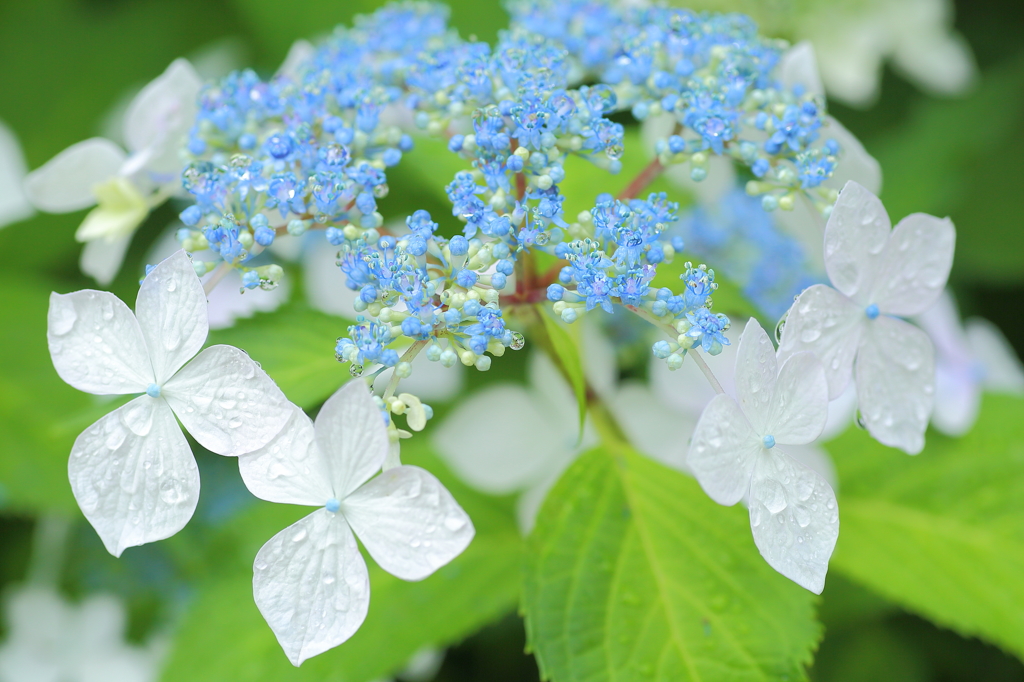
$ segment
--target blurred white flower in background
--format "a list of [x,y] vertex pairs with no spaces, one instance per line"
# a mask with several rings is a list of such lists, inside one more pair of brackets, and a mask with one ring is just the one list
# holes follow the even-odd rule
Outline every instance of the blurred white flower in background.
[[6,596],[4,612],[8,635],[0,649],[0,682],[149,682],[157,680],[163,645],[157,639],[144,648],[125,643],[124,634],[126,621],[124,605],[112,595],[92,595],[79,604],[68,603],[54,588],[26,585],[10,592]]
[[1006,339],[996,326],[984,319],[972,318],[961,325],[955,304],[949,293],[945,292],[934,305],[915,319],[933,341],[936,351],[935,403],[931,424],[946,435],[961,436],[968,432],[976,421],[980,406],[982,392],[1024,395],[1024,368]]
[[23,190],[22,185],[27,170],[23,154],[17,138],[14,134],[4,123],[0,121],[0,185],[3,189],[0,193],[0,228],[27,218],[32,215],[34,211]]
[[977,72],[972,52],[963,37],[953,29],[953,0],[772,0],[674,0],[673,4],[699,10],[736,11],[745,13],[756,21],[764,34],[788,39],[794,43],[810,41],[818,52],[822,79],[830,97],[847,104],[861,107],[872,105],[878,96],[883,64],[888,60],[896,71],[930,94],[953,95],[963,92],[972,84]]
[[199,75],[186,59],[177,59],[157,78],[141,90],[126,109],[123,122],[126,151],[112,140],[96,137],[74,144],[27,176],[23,185],[28,199],[37,209],[51,213],[66,213],[96,206],[86,217],[76,233],[76,240],[86,243],[80,262],[81,270],[103,284],[108,284],[117,274],[133,234],[151,210],[171,196],[182,193],[180,149],[195,116],[197,96],[202,84]]

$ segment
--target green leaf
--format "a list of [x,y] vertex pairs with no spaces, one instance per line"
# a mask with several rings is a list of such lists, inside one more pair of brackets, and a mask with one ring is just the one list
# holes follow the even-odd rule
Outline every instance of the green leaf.
[[560,322],[549,313],[545,304],[537,304],[536,309],[537,315],[541,318],[547,336],[550,341],[550,350],[554,353],[554,357],[568,382],[572,387],[578,403],[579,425],[581,433],[586,416],[587,408],[587,388],[578,344]]
[[617,456],[600,448],[583,455],[564,475],[548,497],[528,542],[523,604],[530,643],[547,680],[582,682],[613,680],[705,680],[709,681],[802,679],[822,630],[813,617],[814,596],[770,569],[752,544],[748,517],[742,507],[723,508],[710,501],[693,479],[629,451]]
[[346,365],[338,362],[334,356],[335,338],[345,335],[352,322],[313,310],[301,302],[292,302],[272,313],[260,313],[249,319],[239,321],[234,327],[211,332],[209,344],[229,344],[244,350],[259,363],[292,402],[304,407],[310,407],[321,403],[350,378]]
[[979,636],[1024,658],[1024,502],[1024,399],[1000,396],[986,396],[978,423],[966,437],[953,439],[929,432],[927,448],[918,457],[907,457],[870,439],[864,432],[853,429],[829,444],[840,474],[841,532],[831,566],[895,603],[966,636]]
[[985,72],[977,89],[961,100],[925,100],[902,128],[865,144],[879,160],[884,173],[882,197],[894,221],[912,212],[925,212],[953,218],[958,234],[954,276],[993,282],[1020,281],[1024,274],[1024,249],[1004,247],[1019,242],[1016,194],[1019,188],[1019,176],[1009,171],[1024,150],[1024,57]]
[[211,560],[218,563],[213,577],[203,584],[177,634],[163,682],[324,682],[365,682],[395,672],[421,647],[451,645],[513,609],[520,593],[521,542],[510,502],[476,493],[454,479],[427,448],[421,436],[403,444],[403,462],[426,467],[443,481],[474,522],[477,536],[461,556],[422,582],[404,582],[384,572],[370,562],[371,596],[369,615],[359,631],[347,642],[294,668],[285,656],[270,629],[253,603],[251,563],[260,545],[310,509],[261,503],[250,513],[233,521],[231,529],[210,546]]
[[74,440],[84,428],[117,405],[78,391],[64,383],[53,368],[46,340],[48,300],[51,289],[46,283],[23,276],[9,273],[0,282],[5,301],[0,308],[0,412],[0,482],[3,501],[12,509],[24,511],[52,508],[70,511],[76,509],[67,476],[67,461]]

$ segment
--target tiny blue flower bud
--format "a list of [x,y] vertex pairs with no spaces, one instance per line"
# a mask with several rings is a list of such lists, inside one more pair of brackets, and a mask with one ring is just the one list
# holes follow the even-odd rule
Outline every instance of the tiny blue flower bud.
[[695,167],[691,169],[690,175],[691,179],[695,182],[700,182],[707,178],[707,170],[702,167]]
[[437,344],[431,344],[427,349],[425,353],[428,360],[432,362],[437,362],[440,358],[442,350]]
[[568,324],[572,324],[578,318],[578,314],[574,308],[565,308],[561,314],[561,319]]
[[664,340],[660,340],[652,345],[652,352],[654,356],[660,359],[667,359],[673,352],[669,342]]
[[865,312],[868,318],[872,320],[876,319],[880,314],[880,310],[876,304],[871,304],[865,308]]
[[257,138],[251,133],[242,134],[238,139],[238,146],[244,150],[251,150],[256,146]]
[[668,150],[674,154],[682,153],[685,149],[685,141],[681,136],[673,135],[668,138]]
[[158,398],[161,394],[161,390],[160,386],[154,383],[152,383],[147,386],[146,391],[147,395],[153,398]]
[[400,139],[398,145],[398,149],[404,153],[411,151],[414,147],[414,141],[412,137],[407,134],[403,134]]
[[470,288],[478,281],[478,276],[476,272],[468,269],[462,269],[455,275],[455,280],[458,285],[465,288]]
[[673,353],[666,358],[666,363],[670,371],[674,371],[682,367],[683,361],[683,356],[677,353]]
[[451,255],[456,256],[465,255],[468,251],[469,244],[465,237],[456,234],[449,242],[449,248]]
[[462,310],[464,315],[468,317],[472,317],[477,315],[482,307],[478,300],[470,299],[463,306]]
[[774,436],[770,435],[765,435],[763,438],[763,443],[765,448],[770,449],[774,447],[776,443]]
[[267,226],[262,226],[255,229],[253,235],[253,239],[259,244],[264,247],[270,246],[273,242],[276,236],[276,233],[274,229]]
[[762,197],[762,206],[763,210],[770,212],[776,210],[778,207],[778,198],[771,194],[767,194]]
[[398,164],[402,157],[402,152],[396,148],[389,148],[382,153],[381,159],[386,167],[392,167]]
[[503,289],[506,285],[507,281],[506,275],[500,272],[496,272],[491,275],[491,284],[494,289],[499,290]]
[[547,288],[547,299],[553,301],[561,301],[565,290],[563,286],[553,283]]
[[381,352],[380,359],[381,364],[391,367],[398,363],[400,358],[396,351],[392,349],[386,349]]
[[202,213],[198,206],[194,205],[187,208],[179,214],[179,218],[183,224],[191,227],[197,225],[202,217]]
[[340,502],[335,498],[329,498],[325,504],[326,510],[332,513],[337,513],[340,509]]
[[450,152],[457,153],[462,149],[464,141],[464,135],[458,134],[451,137],[448,143],[448,148]]
[[360,291],[359,298],[366,303],[371,303],[375,301],[377,297],[377,290],[371,285],[365,285]]
[[328,242],[336,246],[340,245],[345,241],[344,233],[339,229],[335,227],[330,227],[325,230],[325,235]]
[[260,283],[260,278],[258,273],[254,270],[248,270],[242,276],[242,283],[243,287],[251,290],[256,288]]

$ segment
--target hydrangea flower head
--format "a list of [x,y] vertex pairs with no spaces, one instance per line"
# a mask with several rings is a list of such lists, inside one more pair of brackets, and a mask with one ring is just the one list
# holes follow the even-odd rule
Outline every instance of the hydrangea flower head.
[[51,293],[47,337],[53,365],[62,379],[77,389],[98,395],[143,394],[100,419],[75,439],[68,470],[76,500],[110,552],[118,557],[125,548],[169,537],[182,528],[192,516],[198,500],[199,480],[195,461],[175,417],[200,444],[219,455],[238,455],[264,446],[282,427],[288,417],[283,394],[261,368],[241,350],[220,344],[199,352],[208,335],[205,292],[185,252],[179,251],[152,269],[140,287],[135,314],[110,292],[83,290],[64,295]]
[[813,351],[824,363],[831,398],[837,398],[855,376],[861,416],[869,432],[881,442],[913,454],[921,451],[934,397],[934,349],[926,334],[898,317],[917,315],[930,307],[943,292],[952,262],[956,230],[950,220],[917,213],[904,218],[893,230],[881,200],[852,181],[846,184],[826,224],[824,248],[826,269],[835,288],[817,284],[804,291],[791,306],[782,334],[779,355],[783,360],[801,351]]
[[817,438],[826,424],[828,409],[828,387],[821,363],[809,352],[794,354],[779,366],[772,343],[757,321],[749,320],[738,343],[735,375],[737,400],[720,393],[704,409],[693,436],[687,462],[705,492],[718,503],[731,506],[747,496],[754,541],[762,555],[774,569],[814,593],[822,592],[828,562],[838,536],[838,512],[834,491],[820,475],[784,452],[779,446],[807,444]]
[[258,553],[254,565],[254,595],[256,603],[294,666],[345,641],[355,633],[366,617],[369,604],[369,574],[355,539],[356,535],[383,570],[405,580],[422,580],[462,553],[476,532],[468,516],[435,476],[416,466],[395,466],[374,477],[384,464],[390,447],[385,418],[361,379],[344,385],[323,405],[314,424],[298,407],[292,410],[287,424],[267,446],[238,460],[243,479],[253,495],[269,501],[320,508],[271,538]]

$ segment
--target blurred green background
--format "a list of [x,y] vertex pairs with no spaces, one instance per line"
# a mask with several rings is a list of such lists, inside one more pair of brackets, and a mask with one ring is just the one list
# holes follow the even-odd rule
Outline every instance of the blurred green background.
[[[982,76],[972,91],[961,98],[932,99],[886,69],[880,101],[864,111],[833,104],[831,112],[852,130],[883,165],[883,199],[894,221],[914,210],[951,216],[958,229],[957,253],[951,283],[964,313],[992,319],[1024,356],[1024,228],[1020,198],[1024,190],[1024,4],[1019,0],[961,0],[956,3],[956,25],[974,51]],[[30,169],[37,167],[73,142],[101,133],[112,108],[182,55],[195,59],[220,55],[271,74],[296,38],[321,36],[338,23],[383,4],[372,0],[42,0],[4,1],[0,3],[0,117],[19,137]],[[6,256],[0,279],[0,471],[24,488],[0,492],[0,586],[23,579],[34,518],[48,506],[73,511],[69,490],[48,488],[61,478],[66,454],[35,461],[30,455],[40,443],[63,444],[98,414],[81,412],[88,401],[61,388],[45,352],[45,295],[51,289],[67,291],[92,285],[77,269],[79,246],[72,238],[83,214],[41,215],[0,230],[0,252]],[[815,680],[843,682],[861,680],[1024,680],[1024,665],[993,647],[938,628],[837,577],[831,577],[820,611],[827,630],[813,673]],[[193,581],[213,559],[242,564],[248,561],[244,542],[225,541],[216,531],[219,508],[197,511],[201,526],[182,539],[128,552],[121,562],[108,557],[85,522],[76,524],[63,583],[72,595],[110,589],[128,599],[131,637],[141,641],[156,624],[174,621],[174,603],[184,610],[195,595]],[[523,627],[508,601],[496,600],[495,613],[508,613],[449,652],[437,680],[536,680],[538,671],[524,649]],[[452,0],[452,23],[463,34],[492,42],[507,19],[496,0]],[[167,205],[150,217],[133,242],[127,264],[111,289],[130,300],[143,255],[175,214]],[[224,501],[246,496],[230,463],[199,453],[205,495]]]

